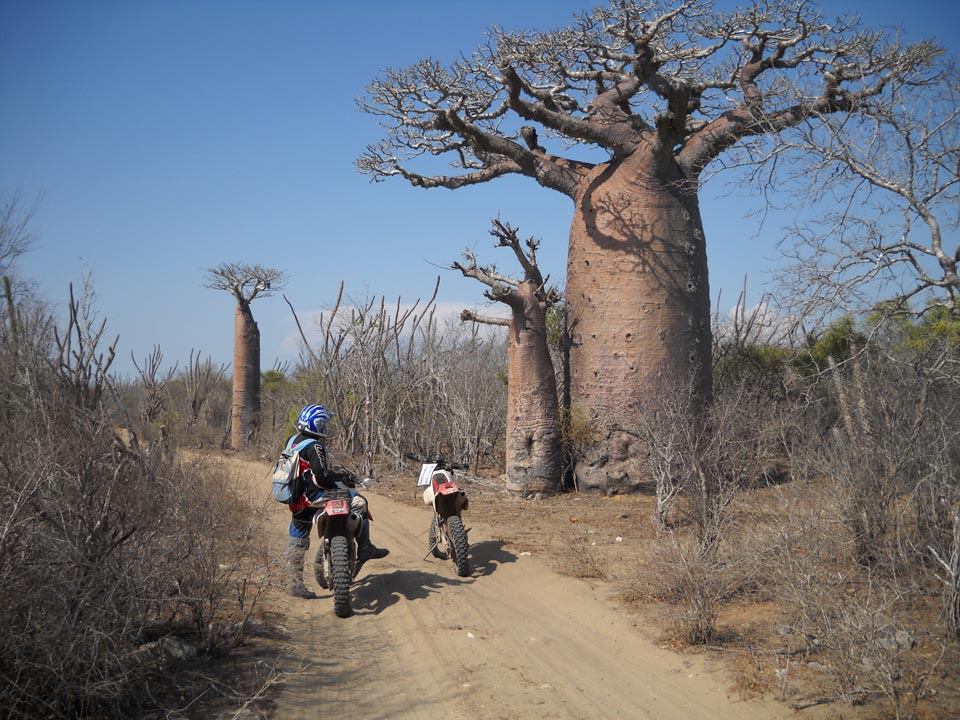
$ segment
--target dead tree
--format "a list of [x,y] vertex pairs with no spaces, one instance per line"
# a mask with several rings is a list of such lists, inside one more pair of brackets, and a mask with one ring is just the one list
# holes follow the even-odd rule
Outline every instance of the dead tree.
[[387,305],[385,297],[372,297],[359,304],[344,303],[344,289],[342,281],[333,308],[321,314],[315,321],[322,338],[313,344],[308,340],[290,301],[284,297],[294,316],[311,369],[319,374],[322,397],[311,397],[310,402],[322,402],[336,413],[339,445],[351,456],[360,456],[360,473],[370,473],[375,455],[379,450],[398,458],[401,454],[398,437],[390,437],[390,418],[407,403],[407,396],[419,384],[413,380],[402,386],[392,382],[392,377],[401,365],[408,364],[414,349],[413,343],[421,323],[430,320],[439,285],[439,277],[429,300],[421,309],[419,300],[409,307],[403,307],[398,298],[396,304]]
[[201,351],[191,349],[189,361],[184,377],[190,408],[190,414],[188,418],[188,424],[191,428],[197,424],[204,405],[211,392],[223,378],[227,368],[226,364],[215,367],[210,357],[201,363]]
[[282,271],[257,265],[238,263],[224,263],[218,266],[207,269],[207,281],[204,287],[229,291],[236,301],[233,374],[233,392],[231,418],[231,447],[238,450],[246,447],[259,428],[260,412],[260,332],[249,305],[258,297],[266,297],[283,287],[285,277]]
[[75,298],[72,282],[69,286],[69,313],[67,329],[62,333],[54,326],[54,339],[58,350],[54,366],[58,375],[72,394],[76,404],[80,407],[93,410],[99,407],[102,396],[109,383],[109,369],[113,362],[119,336],[116,336],[104,353],[100,346],[106,326],[106,318],[97,325],[92,315],[92,288],[87,279],[80,299]]
[[163,355],[159,345],[155,345],[151,354],[144,359],[143,368],[139,364],[131,351],[131,359],[141,379],[145,394],[145,398],[140,411],[141,418],[146,426],[156,421],[166,406],[166,398],[165,391],[167,383],[172,379],[177,367],[177,363],[165,373],[161,374],[160,371]]
[[546,319],[547,309],[559,299],[557,293],[548,287],[537,265],[536,252],[539,242],[532,238],[526,240],[526,252],[522,248],[517,229],[495,219],[490,234],[498,239],[497,247],[511,248],[523,269],[523,280],[517,280],[499,273],[494,265],[480,267],[470,250],[465,252],[466,265],[454,261],[452,267],[490,288],[483,293],[488,299],[506,304],[512,313],[509,319],[484,316],[465,310],[461,316],[464,321],[508,326],[508,387],[506,449],[506,488],[525,495],[554,492],[560,487],[562,466],[560,447],[559,410],[556,379],[548,348]]

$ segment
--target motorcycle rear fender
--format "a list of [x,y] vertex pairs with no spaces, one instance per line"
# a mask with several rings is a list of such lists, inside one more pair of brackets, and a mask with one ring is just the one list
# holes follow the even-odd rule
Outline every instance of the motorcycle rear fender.
[[458,489],[455,493],[436,495],[434,499],[434,506],[437,513],[444,517],[448,517],[452,515],[457,515],[467,507],[468,501],[467,494],[463,491]]
[[355,512],[350,511],[346,514],[339,514],[329,515],[324,512],[318,513],[314,518],[317,528],[319,536],[327,538],[339,535],[350,537],[356,536],[362,524],[362,517]]

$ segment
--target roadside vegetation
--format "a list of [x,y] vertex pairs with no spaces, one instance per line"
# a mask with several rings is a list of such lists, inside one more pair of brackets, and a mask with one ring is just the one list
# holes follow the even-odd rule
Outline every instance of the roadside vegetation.
[[135,392],[110,374],[115,344],[109,341],[106,322],[94,318],[90,286],[75,296],[71,288],[67,317],[59,320],[29,286],[5,275],[0,332],[0,623],[4,627],[0,655],[0,705],[6,718],[80,718],[143,717],[183,706],[184,678],[173,670],[197,655],[211,655],[241,644],[271,575],[271,562],[263,548],[259,513],[214,463],[181,462],[176,445],[158,430],[141,441],[131,429],[154,424],[166,415],[165,389],[142,381]]

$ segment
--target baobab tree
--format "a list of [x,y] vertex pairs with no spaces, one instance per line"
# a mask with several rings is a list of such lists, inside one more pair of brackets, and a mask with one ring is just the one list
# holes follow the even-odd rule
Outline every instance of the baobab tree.
[[465,251],[466,265],[455,261],[451,267],[489,287],[484,293],[488,299],[506,304],[511,310],[510,318],[489,317],[466,310],[460,315],[463,320],[508,327],[508,389],[506,433],[506,489],[525,495],[556,492],[560,487],[562,464],[560,448],[559,407],[555,374],[548,347],[546,317],[548,308],[559,300],[557,292],[548,286],[537,265],[536,252],[540,242],[531,237],[526,241],[526,253],[521,245],[517,229],[494,219],[490,233],[498,239],[497,247],[511,248],[524,272],[521,281],[499,273],[495,265],[480,267],[471,251]]
[[231,422],[231,448],[241,449],[247,446],[259,427],[260,405],[260,332],[249,307],[255,298],[268,296],[283,287],[285,276],[280,270],[241,263],[224,263],[207,269],[206,287],[230,292],[236,301],[235,319]]
[[[691,381],[701,406],[711,398],[710,313],[706,242],[697,195],[710,166],[763,160],[779,139],[797,126],[832,115],[856,114],[867,100],[906,84],[927,82],[924,71],[941,50],[928,41],[906,47],[878,32],[863,30],[855,17],[829,18],[805,0],[769,0],[729,13],[716,12],[710,0],[620,0],[576,17],[570,26],[547,32],[509,32],[494,27],[480,49],[446,67],[432,58],[386,73],[369,86],[360,108],[378,117],[387,137],[369,146],[356,164],[375,180],[398,176],[421,188],[462,188],[509,175],[523,175],[573,200],[566,283],[571,405],[589,413],[598,440],[575,469],[581,488],[631,485],[643,479],[632,428],[646,392]],[[449,158],[452,174],[427,174],[435,165],[417,163],[426,155]],[[578,158],[561,154],[572,144],[588,150]]]

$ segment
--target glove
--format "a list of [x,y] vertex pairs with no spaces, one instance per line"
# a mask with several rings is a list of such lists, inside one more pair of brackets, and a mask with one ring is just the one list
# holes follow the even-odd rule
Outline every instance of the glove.
[[369,489],[374,482],[373,478],[368,477],[359,481],[359,485],[365,489]]

